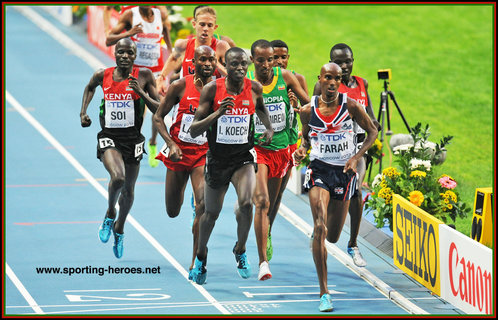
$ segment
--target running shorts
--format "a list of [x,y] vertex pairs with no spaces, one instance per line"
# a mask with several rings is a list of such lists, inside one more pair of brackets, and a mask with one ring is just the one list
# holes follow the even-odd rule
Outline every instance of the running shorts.
[[126,164],[139,164],[143,156],[144,151],[144,147],[145,137],[141,134],[138,136],[133,138],[127,137],[118,137],[109,135],[104,133],[101,130],[97,135],[97,158],[102,161],[102,157],[105,151],[111,148],[115,148],[122,154],[123,160]]
[[214,189],[218,189],[229,184],[234,173],[236,171],[247,164],[252,164],[256,173],[257,171],[256,154],[253,148],[252,149],[234,158],[224,159],[220,159],[212,156],[210,151],[208,149],[206,156],[206,160],[204,172],[205,176],[205,181],[208,186]]
[[255,146],[254,148],[257,154],[257,163],[266,165],[268,168],[268,178],[283,178],[286,174],[290,166],[291,162],[289,151],[289,147],[284,149],[276,150],[272,150],[264,148],[259,146]]
[[182,150],[183,157],[181,161],[175,162],[168,158],[169,150],[166,143],[155,158],[156,159],[162,161],[167,168],[173,171],[184,171],[191,172],[195,168],[200,166],[204,166],[206,161],[206,153],[207,149],[197,145],[195,146],[187,146],[177,143],[178,147]]

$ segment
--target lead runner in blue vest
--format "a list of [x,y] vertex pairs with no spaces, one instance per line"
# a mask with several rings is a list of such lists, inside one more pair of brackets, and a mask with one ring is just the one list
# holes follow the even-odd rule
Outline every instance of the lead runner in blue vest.
[[[302,144],[294,154],[295,161],[299,162],[304,159],[310,146],[310,164],[306,173],[304,184],[305,189],[309,190],[309,198],[314,224],[312,250],[320,287],[320,303],[319,310],[325,312],[333,310],[332,301],[327,286],[327,253],[325,245],[325,239],[332,243],[338,242],[347,214],[350,200],[356,189],[358,162],[374,142],[378,132],[362,105],[338,91],[342,77],[342,69],[336,63],[328,63],[321,67],[319,79],[322,94],[313,96],[310,103],[302,107],[300,115],[302,126]],[[357,151],[354,138],[353,121],[366,131],[367,135],[362,147]]]

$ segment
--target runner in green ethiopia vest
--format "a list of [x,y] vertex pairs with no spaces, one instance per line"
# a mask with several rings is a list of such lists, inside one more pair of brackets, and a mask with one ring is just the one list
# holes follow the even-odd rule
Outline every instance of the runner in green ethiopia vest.
[[[272,126],[274,130],[274,135],[271,144],[264,147],[271,150],[278,150],[286,148],[289,144],[289,130],[292,120],[290,117],[290,104],[287,92],[287,86],[282,76],[281,68],[277,67],[273,67],[273,81],[268,85],[263,87],[263,95],[264,103],[269,113]],[[257,116],[254,117],[255,127],[255,141],[266,129]],[[255,80],[254,70],[247,74],[249,79]]]

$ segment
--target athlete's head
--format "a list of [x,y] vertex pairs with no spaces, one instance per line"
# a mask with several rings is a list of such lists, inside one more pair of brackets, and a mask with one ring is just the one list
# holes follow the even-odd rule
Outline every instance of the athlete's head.
[[192,24],[195,30],[196,36],[202,43],[209,44],[208,41],[211,41],[214,33],[218,26],[216,23],[216,11],[212,8],[208,6],[203,6],[195,10],[195,15],[193,21],[192,19]]
[[226,65],[227,73],[227,79],[237,81],[242,81],[246,75],[249,64],[249,58],[246,53],[242,48],[237,47],[233,47],[226,51],[225,56]]
[[136,58],[136,52],[137,50],[135,42],[128,38],[123,38],[118,41],[115,46],[115,57],[116,63],[118,67],[132,67],[134,62]]
[[286,69],[288,64],[288,60],[290,56],[288,53],[288,47],[286,43],[284,41],[280,40],[274,40],[270,42],[273,48],[274,52],[274,66],[277,66]]
[[205,45],[201,45],[195,49],[194,56],[192,61],[195,66],[195,74],[200,77],[204,77],[204,78],[212,76],[215,70],[216,64],[216,54],[214,50],[210,47]]
[[331,48],[330,55],[330,62],[335,63],[341,67],[342,71],[343,82],[346,83],[349,81],[352,72],[354,59],[352,50],[347,44],[343,43],[338,43]]
[[339,87],[341,83],[342,77],[342,70],[340,66],[334,63],[328,63],[323,65],[320,72],[319,79],[321,91],[322,98],[329,101],[337,97]]
[[257,73],[258,78],[268,78],[272,72],[274,56],[274,51],[269,41],[261,39],[254,42],[251,47],[251,60],[254,64],[256,75]]

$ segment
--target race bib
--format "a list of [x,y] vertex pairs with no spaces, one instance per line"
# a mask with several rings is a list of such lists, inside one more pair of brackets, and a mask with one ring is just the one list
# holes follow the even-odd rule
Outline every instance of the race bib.
[[112,139],[108,138],[101,138],[97,141],[99,142],[99,147],[102,149],[104,149],[108,147],[115,147],[114,141]]
[[216,142],[223,144],[243,144],[248,143],[249,127],[250,115],[223,115],[218,119],[217,136]]
[[136,42],[137,46],[137,56],[134,62],[137,65],[149,67],[154,67],[158,65],[158,60],[160,57],[160,43],[143,43],[144,39],[139,39],[139,42]]
[[135,125],[134,102],[133,100],[105,100],[105,128],[123,128],[132,127]]
[[196,144],[201,145],[205,144],[207,141],[207,132],[205,132],[201,135],[200,135],[195,138],[192,137],[190,133],[190,127],[193,121],[194,117],[194,115],[190,114],[183,114],[181,122],[180,129],[178,136],[180,140],[188,143],[192,143]]
[[312,138],[312,149],[311,151],[315,157],[321,160],[326,162],[335,161],[346,161],[353,156],[356,152],[356,148],[354,144],[352,136],[353,134],[349,132],[342,132],[340,133],[336,133],[328,134],[322,133]]
[[[285,110],[286,106],[284,102],[274,103],[265,105],[269,113],[269,118],[274,132],[278,132],[284,130],[286,127],[286,115]],[[259,134],[265,132],[266,128],[256,114],[254,118],[255,124],[255,132]]]

